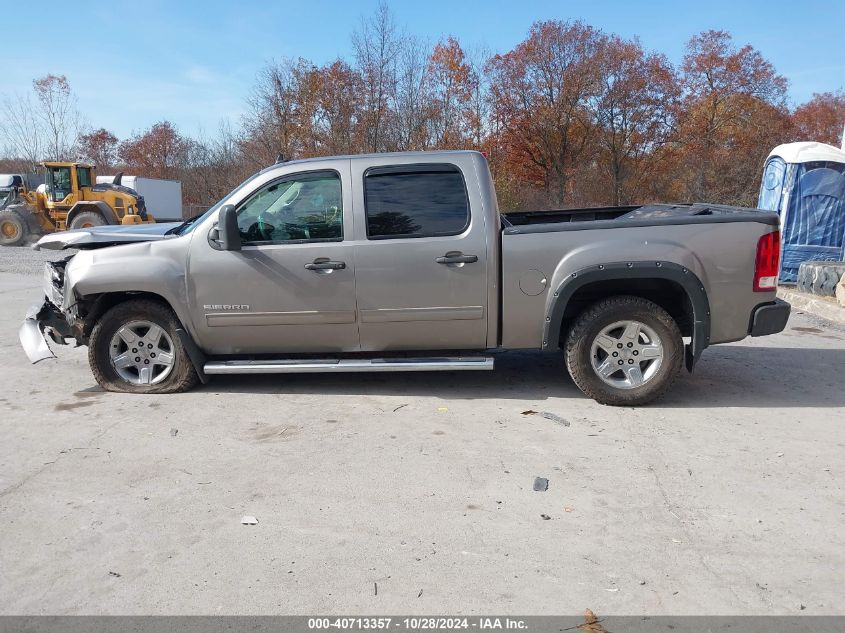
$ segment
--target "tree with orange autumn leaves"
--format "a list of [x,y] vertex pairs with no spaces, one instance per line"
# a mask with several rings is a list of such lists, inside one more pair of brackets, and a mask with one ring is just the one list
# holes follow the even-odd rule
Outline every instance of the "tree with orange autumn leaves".
[[[66,79],[51,77],[36,81],[34,98],[3,101],[0,113],[7,130],[23,132],[40,121],[51,123],[39,138],[51,139],[50,150],[138,174],[183,179],[186,202],[211,203],[249,174],[283,156],[288,159],[368,152],[444,149],[479,149],[488,156],[502,209],[632,204],[653,201],[707,201],[754,206],[764,157],[775,145],[800,139],[839,144],[845,119],[845,92],[823,92],[791,111],[787,104],[787,80],[751,45],[738,46],[726,31],[706,31],[692,37],[677,68],[661,53],[646,50],[637,39],[626,39],[578,21],[547,20],[535,23],[522,41],[506,52],[492,55],[467,50],[451,35],[430,44],[400,29],[384,3],[353,32],[353,58],[334,60],[320,67],[301,57],[268,63],[260,72],[239,125],[224,124],[212,137],[190,138],[165,119],[121,143],[104,128],[79,135],[75,148],[58,148],[62,108],[72,97]],[[6,165],[31,163],[33,150],[19,141],[26,133],[5,139]],[[39,105],[43,110],[41,119],[20,117]]]
[[842,139],[845,122],[845,93],[841,90],[834,92],[816,93],[808,102],[801,105],[793,112],[792,119],[798,136],[804,139],[810,139],[834,145],[838,145]]

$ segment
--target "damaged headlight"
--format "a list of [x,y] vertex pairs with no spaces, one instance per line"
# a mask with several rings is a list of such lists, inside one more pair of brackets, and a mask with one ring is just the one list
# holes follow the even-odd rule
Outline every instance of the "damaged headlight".
[[59,262],[48,262],[45,264],[44,281],[44,285],[43,289],[46,297],[54,306],[61,308],[63,303],[64,291],[64,281],[65,277],[64,270],[67,261]]

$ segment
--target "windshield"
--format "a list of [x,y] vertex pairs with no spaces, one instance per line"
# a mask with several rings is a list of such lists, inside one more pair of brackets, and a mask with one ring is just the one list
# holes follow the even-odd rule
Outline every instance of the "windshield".
[[173,232],[178,235],[186,235],[192,231],[208,217],[217,211],[233,196],[247,185],[263,172],[259,171],[251,176],[246,180],[236,187],[228,194],[202,214],[186,221],[180,226]]

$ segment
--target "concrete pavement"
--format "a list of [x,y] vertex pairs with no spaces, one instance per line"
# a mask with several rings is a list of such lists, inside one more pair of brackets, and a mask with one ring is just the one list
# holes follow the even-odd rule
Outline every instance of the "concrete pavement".
[[[588,607],[601,614],[845,614],[842,585],[845,556],[843,473],[845,469],[845,329],[795,314],[784,334],[708,349],[694,375],[684,375],[662,402],[640,410],[604,407],[584,398],[566,375],[560,356],[521,352],[500,356],[496,373],[381,374],[219,377],[203,388],[181,395],[141,396],[102,393],[88,370],[85,349],[57,348],[59,359],[31,366],[17,343],[17,324],[39,294],[40,264],[28,274],[0,274],[0,614],[217,614],[580,613]],[[569,421],[569,427],[522,411],[549,411]],[[536,475],[550,479],[548,492],[531,490]],[[242,515],[255,515],[259,525],[241,526]]]

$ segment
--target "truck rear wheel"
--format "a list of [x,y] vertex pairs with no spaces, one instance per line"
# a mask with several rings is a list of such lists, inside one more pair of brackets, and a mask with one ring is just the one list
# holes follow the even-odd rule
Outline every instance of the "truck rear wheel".
[[23,244],[26,240],[29,233],[27,224],[24,218],[17,212],[11,209],[5,209],[0,212],[0,245],[5,246],[15,246]]
[[89,228],[98,226],[102,226],[107,223],[100,213],[93,211],[84,211],[75,216],[69,227],[71,229]]
[[172,393],[185,391],[196,385],[198,377],[194,367],[177,333],[177,329],[181,327],[176,316],[168,306],[153,300],[138,299],[119,304],[104,314],[94,328],[90,337],[88,354],[90,367],[98,383],[108,391],[136,393]]
[[654,401],[667,391],[681,370],[683,358],[683,340],[676,322],[665,310],[653,302],[635,296],[616,296],[599,301],[586,310],[577,318],[567,334],[565,345],[566,366],[573,380],[583,393],[602,404],[618,406],[638,406]]

